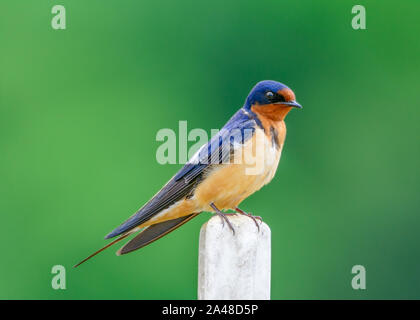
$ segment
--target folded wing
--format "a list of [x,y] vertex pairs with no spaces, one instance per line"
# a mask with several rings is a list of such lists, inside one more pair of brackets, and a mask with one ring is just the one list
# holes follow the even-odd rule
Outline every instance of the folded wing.
[[[194,156],[163,188],[147,203],[125,222],[108,234],[105,238],[108,239],[124,233],[144,223],[163,210],[169,207],[180,200],[192,194],[202,178],[204,173],[211,169],[215,165],[227,161],[230,154],[231,149],[235,143],[242,143],[251,137],[254,131],[255,125],[255,121],[249,117],[243,109],[240,109],[216,135],[194,155]],[[233,141],[231,134],[235,131],[241,133],[241,141]]]

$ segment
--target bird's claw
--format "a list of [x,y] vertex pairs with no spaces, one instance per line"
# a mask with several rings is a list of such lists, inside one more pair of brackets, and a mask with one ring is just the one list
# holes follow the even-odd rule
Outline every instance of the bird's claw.
[[256,225],[258,229],[259,232],[260,230],[260,226],[257,221],[258,218],[261,222],[262,224],[262,218],[259,216],[254,216],[250,213],[246,213],[246,212],[238,208],[235,208],[236,212],[237,212],[248,217],[252,219]]
[[231,230],[232,230],[234,236],[235,234],[235,230],[228,218],[226,216],[232,214],[226,214],[220,211],[214,204],[215,203],[211,203],[210,206],[214,209],[216,213],[222,220],[222,224],[224,227],[224,223],[226,220],[226,222]]

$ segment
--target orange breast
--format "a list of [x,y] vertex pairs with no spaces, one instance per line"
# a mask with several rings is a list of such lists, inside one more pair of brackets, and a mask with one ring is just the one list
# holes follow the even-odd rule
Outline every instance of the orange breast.
[[[282,134],[279,138],[279,144],[277,148],[272,142],[271,136],[265,134],[262,129],[257,129],[254,135],[240,150],[236,150],[235,153],[241,153],[243,158],[242,164],[223,164],[209,174],[201,184],[197,188],[193,198],[202,209],[204,211],[213,211],[209,205],[212,201],[219,209],[233,209],[249,196],[271,181],[277,169],[285,136],[285,127],[276,126],[277,130]],[[255,160],[254,164],[248,159]]]

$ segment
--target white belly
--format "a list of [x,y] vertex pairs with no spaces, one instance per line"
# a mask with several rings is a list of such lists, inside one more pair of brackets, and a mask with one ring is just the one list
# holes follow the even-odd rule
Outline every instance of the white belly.
[[243,154],[252,154],[254,161],[250,163],[245,159],[243,167],[244,173],[247,176],[254,176],[254,184],[255,189],[254,192],[272,180],[276,172],[281,155],[282,145],[277,149],[268,136],[264,134],[263,130],[258,128],[253,138],[246,143],[243,148]]

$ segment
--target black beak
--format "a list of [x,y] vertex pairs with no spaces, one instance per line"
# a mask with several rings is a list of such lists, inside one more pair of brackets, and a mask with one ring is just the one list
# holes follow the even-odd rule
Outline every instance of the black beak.
[[297,108],[301,109],[303,108],[297,101],[293,100],[294,101],[282,102],[280,104],[286,105]]

